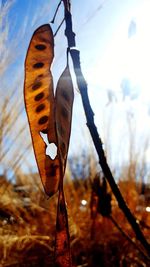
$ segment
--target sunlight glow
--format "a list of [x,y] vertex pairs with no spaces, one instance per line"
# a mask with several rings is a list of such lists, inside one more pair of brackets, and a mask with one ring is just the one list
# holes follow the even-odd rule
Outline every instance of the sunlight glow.
[[87,204],[87,201],[85,200],[81,200],[81,204],[84,206],[88,205]]
[[[111,39],[102,56],[99,51],[99,54],[96,60],[93,64],[89,69],[90,75],[88,75],[91,84],[96,86],[111,89],[117,92],[119,92],[121,89],[120,85],[123,78],[128,78],[135,90],[140,87],[141,91],[140,98],[145,101],[150,101],[150,92],[148,89],[150,86],[150,78],[149,74],[150,64],[150,37],[149,30],[150,18],[148,12],[150,6],[150,2],[144,2],[132,11],[133,16],[129,17],[125,15],[123,20],[118,26]],[[129,38],[128,35],[128,31],[130,23],[133,17],[136,24],[136,31],[134,35]]]
[[150,212],[150,207],[146,207],[146,211],[149,212]]

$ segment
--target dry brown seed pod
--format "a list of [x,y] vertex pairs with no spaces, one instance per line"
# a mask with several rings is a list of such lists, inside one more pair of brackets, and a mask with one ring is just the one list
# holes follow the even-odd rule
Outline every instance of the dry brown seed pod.
[[57,192],[58,190],[60,175],[60,166],[59,162],[58,155],[56,155],[55,159],[51,159],[50,156],[46,155],[46,144],[40,134],[41,132],[47,134],[49,143],[54,143],[57,147],[57,138],[55,126],[55,115],[53,86],[53,82],[51,73],[50,69],[51,65],[54,55],[54,43],[53,34],[49,24],[45,24],[38,28],[34,33],[31,39],[29,47],[27,53],[25,63],[25,77],[24,92],[25,104],[30,128],[32,139],[34,151],[39,171],[44,188],[46,193],[50,196]]

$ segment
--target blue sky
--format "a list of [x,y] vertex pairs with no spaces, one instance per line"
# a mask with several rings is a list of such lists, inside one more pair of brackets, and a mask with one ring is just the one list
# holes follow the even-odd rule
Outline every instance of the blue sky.
[[[136,126],[136,136],[135,149],[137,154],[139,144],[143,135],[149,135],[150,131],[149,126],[149,114],[150,98],[149,91],[150,81],[149,68],[150,56],[149,49],[150,35],[148,27],[150,21],[148,12],[150,5],[149,0],[81,0],[83,1],[72,0],[73,27],[76,34],[77,47],[81,53],[81,61],[83,72],[88,84],[90,100],[95,114],[95,120],[100,134],[105,144],[108,155],[108,159],[112,165],[117,161],[121,164],[129,159],[129,121],[132,117],[133,122]],[[57,5],[59,1],[45,0],[16,0],[9,13],[8,20],[10,26],[7,45],[12,47],[12,52],[17,55],[4,76],[3,83],[8,85],[16,82],[17,77],[20,77],[19,95],[22,95],[23,85],[24,61],[28,45],[33,32],[38,26],[49,22],[52,18]],[[75,100],[70,148],[70,153],[77,155],[84,147],[91,149],[91,140],[86,127],[84,114],[79,93],[75,83]],[[52,70],[55,84],[66,63],[65,53],[66,49],[66,40],[64,36],[64,24],[55,39],[55,57]],[[129,79],[130,86],[129,94],[124,96],[121,87],[122,79]],[[137,27],[136,33],[132,38],[128,38],[128,31],[131,20],[135,21]],[[63,17],[63,7],[61,6],[57,16],[55,24],[52,26],[54,33]],[[112,101],[109,102],[108,93],[112,93]],[[146,151],[147,159],[150,154],[149,146]],[[122,140],[126,141],[126,147],[124,147]],[[13,51],[13,47],[17,47],[17,51]],[[25,112],[22,119],[26,120]],[[12,74],[8,76],[8,71]]]

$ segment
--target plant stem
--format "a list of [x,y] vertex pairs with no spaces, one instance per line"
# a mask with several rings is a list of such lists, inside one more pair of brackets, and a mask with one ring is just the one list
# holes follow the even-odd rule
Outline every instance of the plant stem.
[[128,241],[141,253],[146,260],[150,261],[150,258],[148,257],[147,256],[135,242],[136,241],[133,241],[129,235],[125,232],[124,231],[122,228],[112,216],[109,216],[110,219],[116,227]]
[[101,140],[98,133],[97,128],[94,122],[94,114],[89,101],[87,84],[82,73],[80,62],[80,52],[77,50],[72,48],[76,46],[74,31],[73,33],[72,28],[72,17],[70,12],[67,8],[67,1],[63,0],[65,9],[65,17],[66,27],[65,34],[67,38],[68,44],[68,45],[73,63],[75,73],[78,87],[80,91],[82,99],[82,101],[85,113],[88,127],[96,150],[99,158],[99,162],[104,174],[106,178],[109,183],[113,193],[115,196],[119,206],[125,215],[132,228],[135,233],[137,238],[142,244],[146,250],[148,254],[149,256],[150,254],[150,245],[147,241],[142,232],[134,216],[131,212],[122,196],[122,195],[117,185],[109,167],[106,159]]
[[63,182],[60,182],[60,184],[62,184],[59,189],[58,203],[57,208],[56,230],[55,243],[55,266],[64,267],[71,267],[72,265],[71,253],[70,246],[70,239],[68,221],[67,209],[66,207],[65,198],[63,188]]

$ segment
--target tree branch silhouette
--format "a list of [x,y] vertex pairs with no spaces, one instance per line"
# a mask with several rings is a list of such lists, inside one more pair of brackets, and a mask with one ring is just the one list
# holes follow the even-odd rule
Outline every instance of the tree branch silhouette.
[[131,212],[126,203],[118,187],[112,174],[106,159],[101,139],[98,133],[98,131],[94,121],[94,114],[89,101],[87,84],[82,72],[80,62],[80,51],[74,48],[76,47],[75,34],[72,29],[72,17],[70,9],[70,1],[66,0],[63,0],[65,15],[65,21],[66,25],[65,34],[67,39],[68,45],[68,49],[70,53],[72,60],[76,77],[78,87],[80,91],[83,105],[87,122],[87,126],[89,129],[93,142],[99,158],[99,163],[106,178],[118,203],[119,208],[122,210],[133,230],[138,240],[140,241],[147,252],[150,256],[150,245],[147,241],[140,228],[134,216]]

